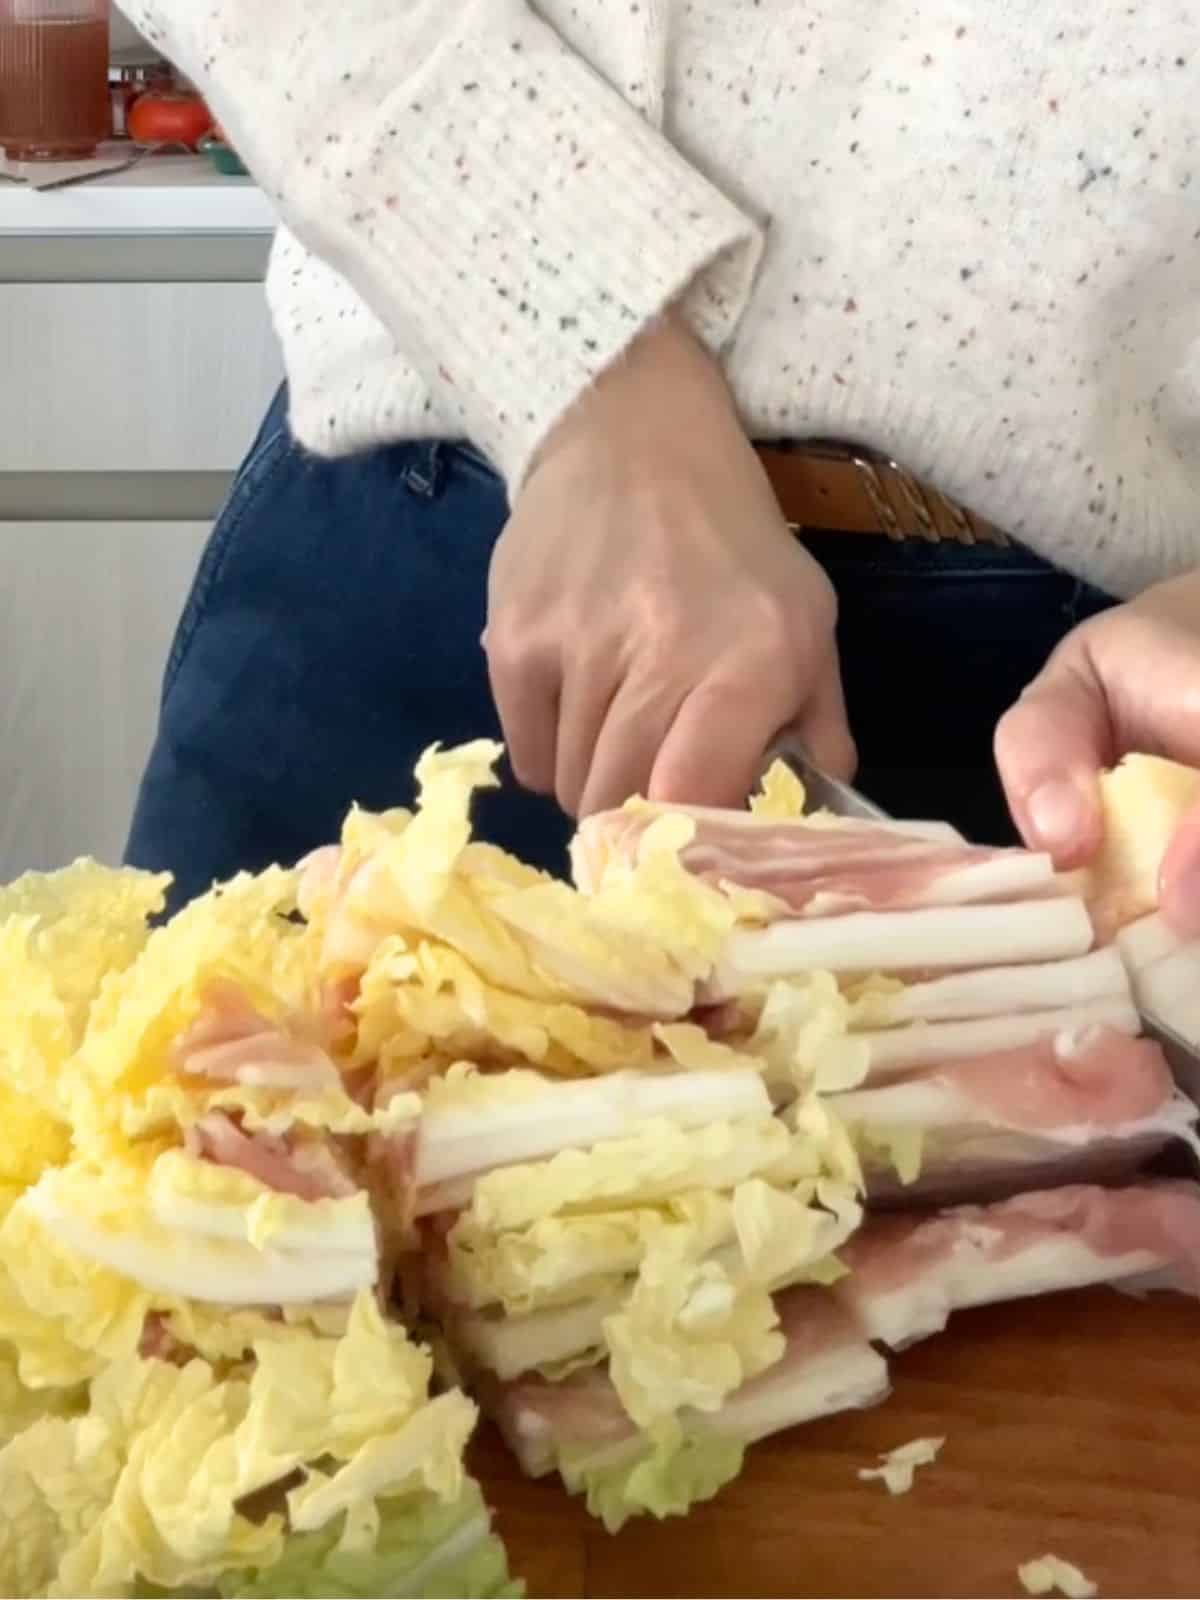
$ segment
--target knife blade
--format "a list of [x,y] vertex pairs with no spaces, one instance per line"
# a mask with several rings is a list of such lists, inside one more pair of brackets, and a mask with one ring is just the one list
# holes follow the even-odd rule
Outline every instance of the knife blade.
[[[803,782],[810,809],[822,809],[847,818],[865,820],[890,820],[888,813],[850,784],[823,771],[810,757],[801,742],[784,734],[769,749],[763,763],[763,773],[776,760],[782,760]],[[1200,1051],[1150,1009],[1135,1002],[1144,1034],[1158,1043],[1179,1088],[1196,1103],[1200,1105]]]
[[865,820],[889,820],[887,813],[850,784],[827,773],[817,766],[800,742],[792,736],[780,735],[768,750],[762,764],[759,780],[776,760],[782,761],[793,771],[803,784],[810,810],[829,810],[836,815]]

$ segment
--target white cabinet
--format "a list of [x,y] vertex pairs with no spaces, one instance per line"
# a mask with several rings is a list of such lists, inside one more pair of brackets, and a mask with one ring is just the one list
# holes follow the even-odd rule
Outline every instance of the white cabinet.
[[156,724],[161,677],[170,641],[209,527],[194,523],[0,523],[0,882],[31,868],[51,868],[86,853],[116,863],[123,848],[136,788]]
[[175,627],[223,488],[246,453],[283,373],[261,282],[186,276],[194,251],[217,240],[175,238],[177,276],[152,281],[137,277],[139,240],[128,240],[129,278],[86,279],[87,259],[80,257],[80,282],[38,277],[38,239],[25,240],[30,278],[0,284],[0,547],[0,883],[28,869],[53,869],[84,853],[115,863],[123,851],[138,784],[156,729],[162,673]]
[[282,376],[282,361],[260,283],[190,282],[0,283],[0,436],[0,473],[93,472],[231,472],[238,465]]

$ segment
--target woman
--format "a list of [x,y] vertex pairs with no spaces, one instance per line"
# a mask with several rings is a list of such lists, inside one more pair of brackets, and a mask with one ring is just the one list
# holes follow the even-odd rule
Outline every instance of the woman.
[[[981,0],[921,0],[903,9],[853,0],[468,0],[142,0],[134,18],[202,87],[284,219],[268,285],[290,379],[240,477],[201,569],[168,670],[162,724],[130,840],[133,861],[173,867],[186,894],[235,867],[297,854],[333,831],[345,804],[403,801],[413,757],[426,742],[501,730],[523,787],[495,798],[484,829],[538,861],[559,860],[566,818],[643,791],[689,801],[737,802],[777,730],[794,726],[829,768],[851,770],[891,809],[947,815],[982,838],[1006,826],[991,774],[991,736],[1002,711],[997,750],[1006,795],[1023,834],[1073,864],[1096,845],[1095,771],[1133,745],[1200,761],[1200,477],[1193,108],[1200,27],[1180,13],[1088,0],[992,7]],[[1200,869],[1200,823],[1182,830],[1167,873],[1167,902],[1184,907]],[[853,454],[756,452],[753,443],[816,438],[883,453],[880,465]],[[975,544],[909,537],[942,528]],[[878,521],[849,507],[857,485]]]

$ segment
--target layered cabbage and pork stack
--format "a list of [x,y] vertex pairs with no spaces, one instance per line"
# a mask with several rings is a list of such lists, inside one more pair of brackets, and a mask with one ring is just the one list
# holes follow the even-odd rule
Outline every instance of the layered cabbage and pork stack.
[[339,841],[300,864],[223,884],[156,928],[164,880],[90,866],[21,881],[0,898],[0,1387],[1,1587],[12,1593],[494,1594],[508,1586],[503,1554],[462,1456],[478,1406],[495,1419],[528,1472],[558,1472],[613,1529],[637,1512],[680,1513],[737,1474],[747,1446],[766,1434],[887,1395],[887,1352],[938,1332],[959,1308],[1092,1283],[1198,1289],[1200,1189],[1144,1173],[1164,1146],[1194,1144],[1195,1107],[1176,1090],[1158,1046],[1140,1036],[1133,991],[1185,996],[1188,947],[1170,939],[1145,897],[1191,776],[1134,763],[1111,778],[1107,853],[1087,879],[1062,879],[1043,856],[971,847],[938,824],[867,824],[804,816],[799,787],[776,771],[748,814],[631,805],[580,827],[574,885],[554,881],[471,837],[471,796],[492,781],[498,749],[482,743],[422,759],[416,811],[351,812]]

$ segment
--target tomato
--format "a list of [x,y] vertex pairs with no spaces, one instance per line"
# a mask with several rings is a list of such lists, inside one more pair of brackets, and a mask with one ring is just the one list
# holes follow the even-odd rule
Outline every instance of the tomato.
[[145,145],[181,144],[191,148],[213,127],[213,118],[203,100],[196,94],[181,91],[151,90],[139,95],[128,112],[127,125],[129,137],[136,143]]

